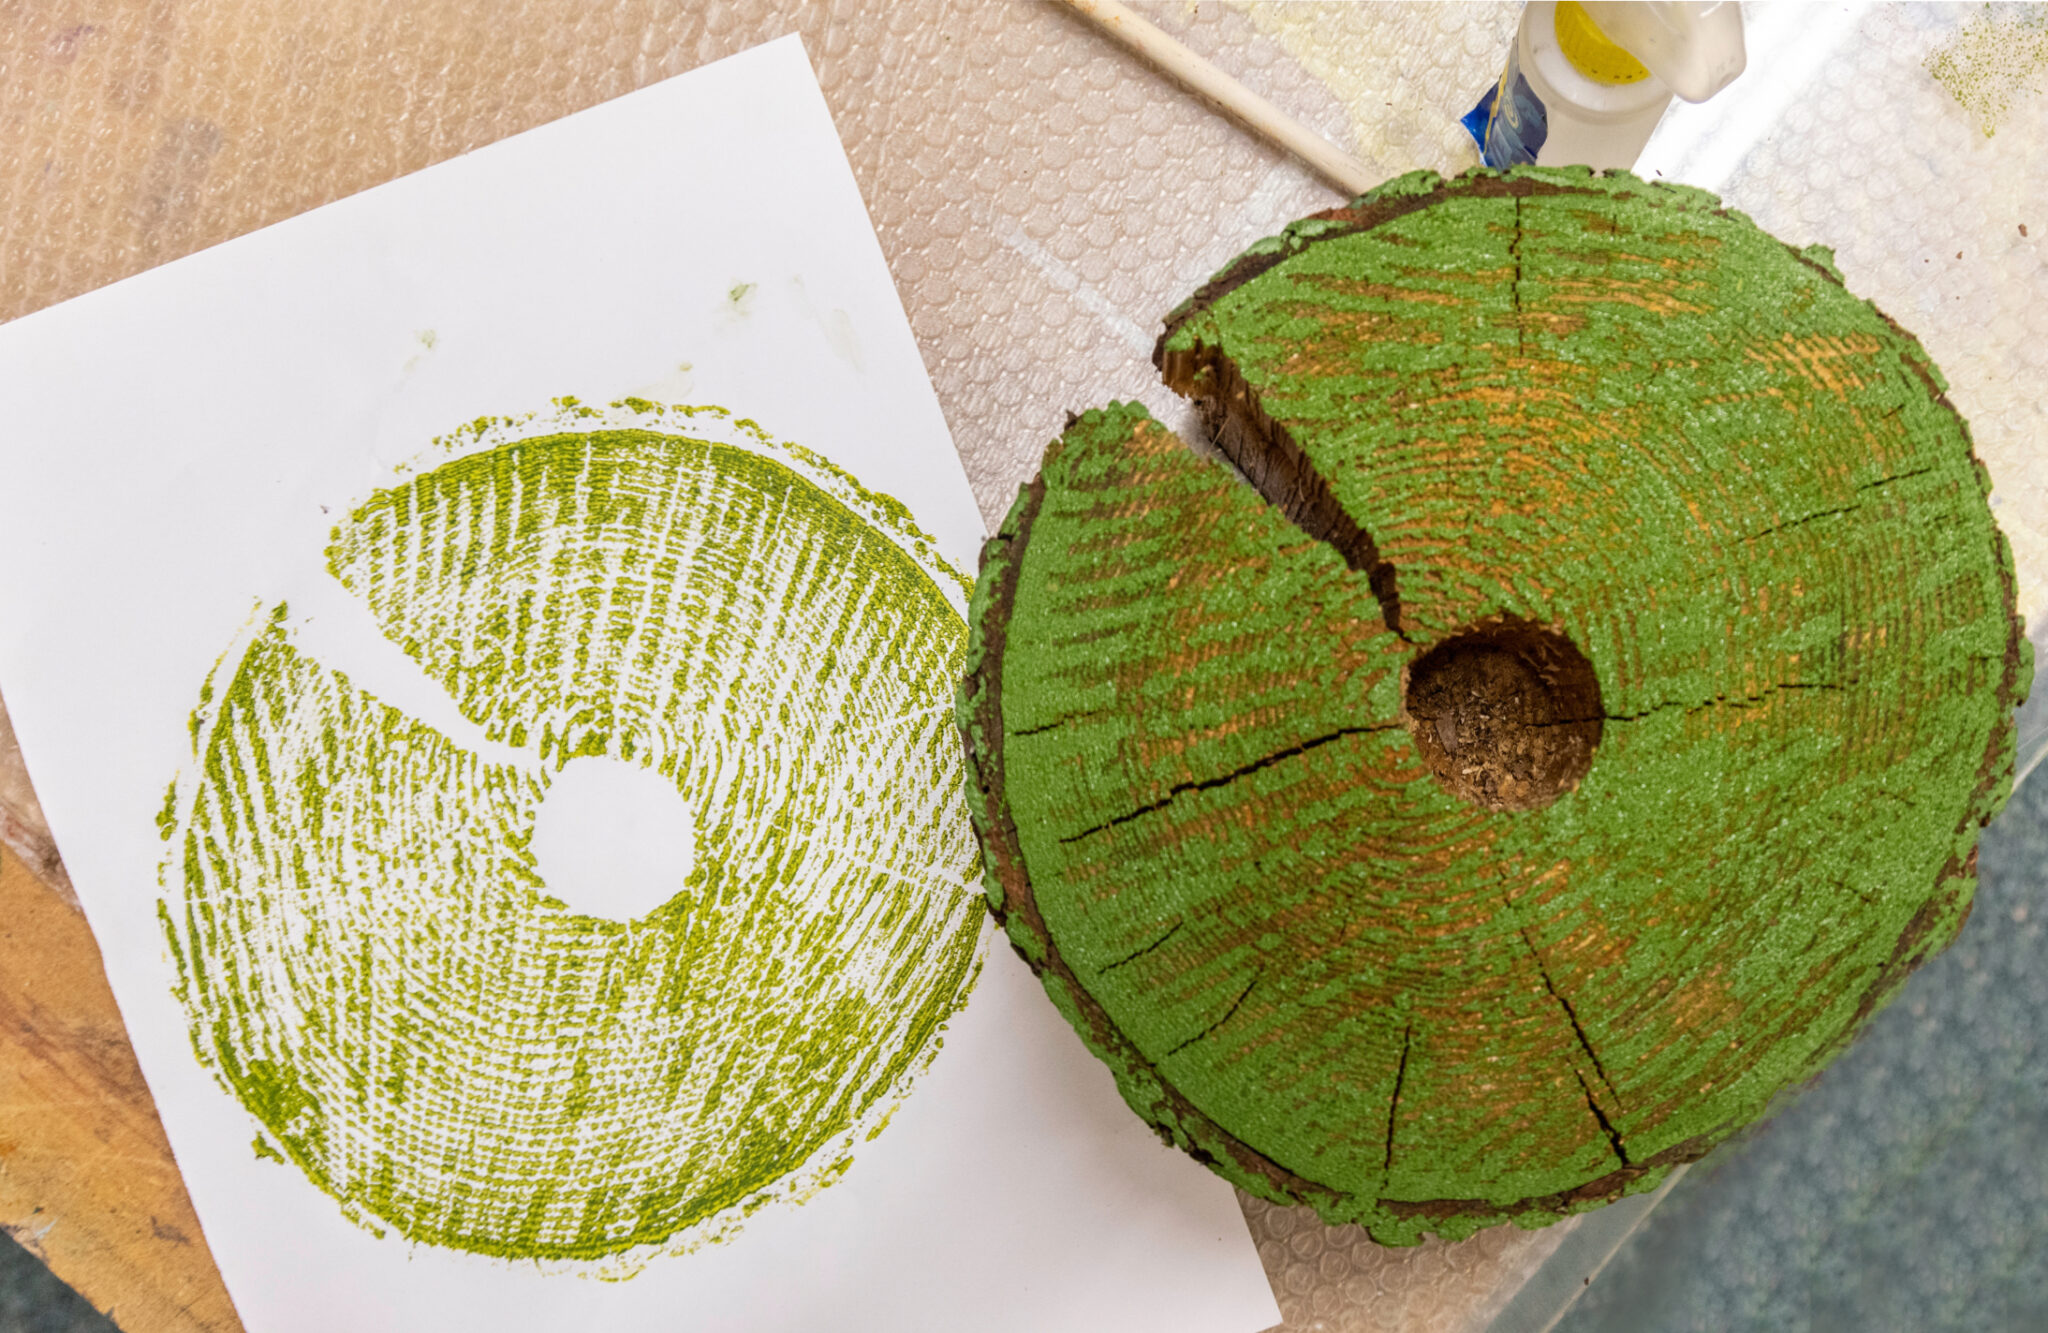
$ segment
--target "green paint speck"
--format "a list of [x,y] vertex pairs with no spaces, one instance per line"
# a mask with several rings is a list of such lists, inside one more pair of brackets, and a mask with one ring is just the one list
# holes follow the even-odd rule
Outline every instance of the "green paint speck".
[[1986,137],[1992,137],[2017,100],[2041,92],[2043,71],[2048,71],[2048,5],[2027,4],[2008,6],[1985,6],[1984,12],[1964,25],[1955,36],[1928,56],[1924,67],[1973,119]]

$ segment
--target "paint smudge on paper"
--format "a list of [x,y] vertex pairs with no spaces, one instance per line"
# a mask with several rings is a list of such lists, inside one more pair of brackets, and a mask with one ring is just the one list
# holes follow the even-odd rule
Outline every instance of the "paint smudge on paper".
[[857,374],[864,370],[864,358],[860,339],[849,314],[844,308],[836,307],[822,312],[812,300],[802,278],[797,276],[791,278],[791,284],[804,311],[817,326],[836,356]]
[[[664,409],[635,399],[602,414],[567,401],[555,422],[483,420],[460,434],[460,455],[370,498],[333,530],[328,570],[489,743],[464,741],[392,707],[304,648],[289,604],[279,604],[221,661],[192,720],[194,766],[166,799],[163,922],[198,1054],[262,1125],[261,1149],[289,1159],[363,1224],[420,1241],[509,1258],[627,1262],[721,1238],[764,1201],[803,1198],[834,1180],[907,1092],[972,984],[982,914],[949,707],[964,648],[964,581],[911,526],[902,506],[716,409]],[[630,922],[578,914],[547,890],[529,846],[541,805],[564,766],[589,756],[638,765],[673,785],[696,851],[668,899]]]
[[2016,102],[2043,91],[2043,74],[2048,71],[2048,5],[2030,4],[1987,9],[1926,58],[1925,68],[1975,120],[1986,137],[1993,136]]

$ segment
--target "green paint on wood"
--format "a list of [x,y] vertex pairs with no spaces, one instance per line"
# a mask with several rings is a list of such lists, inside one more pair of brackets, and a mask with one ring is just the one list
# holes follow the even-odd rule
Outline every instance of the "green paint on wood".
[[[509,1258],[619,1261],[717,1239],[767,1199],[804,1197],[837,1178],[910,1087],[972,983],[980,910],[970,887],[978,858],[960,799],[960,755],[946,716],[965,641],[959,576],[936,558],[897,504],[741,424],[631,402],[610,415],[564,402],[564,416],[595,428],[548,433],[488,419],[463,434],[469,453],[373,496],[333,531],[329,569],[470,721],[526,758],[490,761],[384,703],[299,647],[283,605],[218,670],[194,719],[194,766],[166,806],[163,923],[199,1055],[260,1122],[259,1153],[288,1158],[365,1225],[386,1224],[408,1239]],[[592,754],[639,764],[671,781],[698,840],[694,867],[670,900],[633,922],[578,915],[548,893],[528,850],[538,808],[565,763]],[[717,424],[736,444],[668,432]]]
[[[1818,259],[1787,248],[1701,192],[1581,171],[1412,175],[1252,250],[1169,319],[1159,356],[1169,383],[1197,400],[1246,478],[1194,455],[1133,405],[1086,414],[1064,434],[985,552],[961,713],[991,901],[1014,942],[1141,1115],[1240,1185],[1403,1243],[1510,1219],[1530,1226],[1656,1184],[1818,1069],[1968,911],[1976,834],[2009,790],[2013,709],[2032,671],[1981,466],[1925,352]],[[1598,681],[1599,746],[1576,788],[1535,809],[1482,809],[1439,785],[1403,705],[1404,671],[1435,644],[1501,622],[1547,627],[1584,652]]]

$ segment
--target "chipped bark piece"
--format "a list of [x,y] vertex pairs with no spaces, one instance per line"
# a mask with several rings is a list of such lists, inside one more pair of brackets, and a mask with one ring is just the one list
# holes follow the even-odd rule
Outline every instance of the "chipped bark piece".
[[2013,709],[2032,673],[2013,607],[2012,569],[1967,432],[1919,344],[1845,287],[1823,251],[1793,251],[1699,191],[1567,171],[1407,176],[1251,250],[1170,317],[1157,356],[1168,383],[1195,400],[1236,470],[1198,457],[1134,405],[1074,419],[985,551],[959,712],[993,912],[1139,1115],[1236,1184],[1402,1244],[1509,1220],[1532,1226],[1647,1188],[1760,1114],[1774,1093],[1816,1072],[1967,915],[1977,834],[2010,789]]

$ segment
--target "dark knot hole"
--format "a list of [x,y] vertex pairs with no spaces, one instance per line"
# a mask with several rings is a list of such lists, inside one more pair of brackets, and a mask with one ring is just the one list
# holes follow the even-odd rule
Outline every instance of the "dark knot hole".
[[1455,796],[1488,810],[1529,810],[1547,805],[1577,785],[1589,770],[1601,736],[1603,715],[1598,682],[1590,662],[1571,640],[1555,630],[1511,617],[1475,624],[1430,648],[1408,665],[1404,681],[1404,721],[1435,779]]

